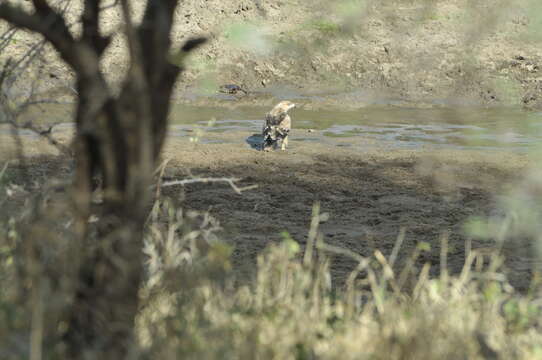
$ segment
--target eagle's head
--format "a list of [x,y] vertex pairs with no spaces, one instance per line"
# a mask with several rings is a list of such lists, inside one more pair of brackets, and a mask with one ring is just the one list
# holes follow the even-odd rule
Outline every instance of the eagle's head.
[[288,117],[288,111],[297,106],[289,101],[282,101],[275,106],[270,112],[266,114],[266,125],[279,125],[284,119]]
[[279,103],[278,103],[273,110],[273,112],[287,114],[289,110],[296,107],[296,106],[293,102],[287,101],[283,101]]

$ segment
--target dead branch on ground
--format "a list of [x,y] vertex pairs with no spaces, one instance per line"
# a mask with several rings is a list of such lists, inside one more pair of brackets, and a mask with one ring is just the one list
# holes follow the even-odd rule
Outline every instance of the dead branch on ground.
[[204,178],[196,178],[180,180],[170,181],[162,183],[161,186],[162,188],[166,187],[175,186],[183,186],[191,184],[196,184],[201,183],[199,184],[216,183],[225,183],[229,185],[237,194],[241,194],[245,191],[251,190],[257,188],[259,185],[251,185],[243,187],[238,187],[235,183],[242,180],[237,178],[211,178],[208,177]]

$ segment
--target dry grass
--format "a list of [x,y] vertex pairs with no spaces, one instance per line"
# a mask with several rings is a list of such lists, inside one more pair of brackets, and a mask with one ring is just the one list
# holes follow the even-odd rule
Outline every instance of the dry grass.
[[[502,260],[495,254],[470,253],[462,273],[457,277],[450,277],[442,270],[440,278],[430,280],[428,264],[422,270],[407,267],[398,272],[393,271],[392,259],[385,259],[378,251],[369,259],[325,245],[317,229],[318,221],[313,221],[312,236],[315,245],[313,256],[309,255],[310,247],[302,255],[299,244],[286,235],[282,244],[271,247],[258,257],[258,268],[252,285],[236,288],[227,273],[218,282],[207,276],[208,266],[177,267],[181,275],[162,282],[156,297],[145,297],[147,306],[141,312],[138,324],[141,343],[150,358],[172,359],[177,357],[203,359],[251,358],[256,359],[511,359],[536,359],[542,354],[541,339],[540,299],[533,293],[525,295],[516,294],[499,271]],[[335,289],[330,281],[328,267],[331,255],[354,257],[360,264],[344,289]],[[215,255],[224,253],[223,248],[211,246],[208,255],[194,261],[193,265],[208,262],[210,258],[219,259],[227,270],[227,258]],[[183,286],[187,270],[194,285]],[[149,258],[151,264],[161,262],[160,257],[155,254]],[[424,249],[423,243],[411,258]],[[443,251],[442,264],[447,261]]]
[[[148,220],[145,247],[147,274],[140,292],[141,306],[136,323],[136,337],[131,358],[153,359],[542,359],[542,294],[536,278],[529,293],[518,293],[509,285],[502,269],[503,260],[497,251],[481,252],[469,249],[462,273],[451,277],[446,270],[447,246],[442,246],[439,277],[431,279],[429,263],[418,269],[414,264],[427,245],[421,242],[401,269],[396,263],[403,238],[399,237],[389,259],[377,250],[368,258],[328,244],[317,226],[326,218],[315,205],[306,248],[285,232],[283,242],[271,246],[259,255],[252,281],[248,284],[238,282],[230,261],[232,249],[217,238],[218,222],[207,214],[184,211],[158,199]],[[287,63],[262,74],[251,73],[225,62],[223,74],[255,86],[263,75],[272,80],[283,77],[281,66],[294,74],[293,83],[303,76],[303,82],[342,84],[375,83],[374,93],[381,91],[380,77],[387,81],[384,85],[413,97],[440,96],[480,97],[479,101],[519,102],[530,93],[532,75],[527,63],[523,68],[509,58],[519,51],[518,42],[508,43],[506,30],[485,39],[497,27],[489,21],[475,22],[464,33],[453,31],[465,22],[462,8],[454,6],[440,8],[429,2],[417,27],[408,32],[402,30],[416,22],[405,7],[398,12],[380,8],[373,21],[360,25],[374,33],[374,39],[356,38],[359,44],[371,43],[349,61],[326,56],[312,65],[311,78],[306,78],[304,68],[295,69]],[[0,217],[0,359],[66,359],[63,336],[66,332],[66,310],[72,302],[83,245],[74,241],[70,209],[65,206],[66,194],[49,188],[14,185],[6,180],[8,173],[0,163],[0,209],[13,201],[19,191],[27,201],[16,206],[20,211]],[[317,44],[321,37],[330,37],[334,44],[352,40],[339,38],[340,33],[359,23],[349,18],[360,11],[364,2],[346,1],[344,19],[340,23],[324,18],[301,25],[303,31],[313,32],[314,44],[294,43],[298,31],[287,29],[284,38],[301,55],[307,46],[326,49]],[[542,189],[539,173],[522,194],[515,194],[514,216],[527,222],[505,223],[507,232],[517,231],[539,239],[540,208],[535,213],[524,202]],[[478,42],[485,53],[466,62],[467,75],[455,75],[454,83],[438,83],[439,79],[456,73],[457,61],[465,52],[451,53],[451,61],[441,62],[448,49],[441,46],[450,36],[466,48]],[[347,257],[358,264],[341,289],[332,283],[329,268],[333,258]],[[504,24],[514,36],[525,36],[527,29],[514,30],[524,16],[520,12]],[[403,33],[415,39],[388,51],[387,38],[405,40]],[[504,76],[501,84],[491,84],[497,68],[518,77],[511,80]],[[240,56],[238,63],[254,61],[252,53],[229,49]],[[118,57],[107,55],[107,67],[117,69],[123,65]],[[524,46],[529,61],[538,61],[541,55],[530,46]],[[412,89],[413,80],[427,79],[427,69],[435,69],[425,84]],[[437,56],[419,56],[420,41]],[[228,54],[216,42],[212,45],[221,58],[229,58]],[[269,61],[260,59],[254,69],[271,68]],[[447,32],[426,31],[427,26],[443,27],[449,28]],[[337,77],[335,63],[341,65],[347,78]],[[391,65],[382,68],[381,62],[357,60],[381,58]],[[56,76],[65,72],[56,65],[48,70]],[[241,191],[231,179],[218,179]],[[413,53],[417,59],[405,60],[403,53]],[[283,27],[284,21],[272,20],[271,25]],[[27,76],[23,80],[36,79],[36,87],[41,76]],[[456,20],[438,18],[442,15],[460,17]],[[109,73],[113,81],[124,72]],[[502,43],[505,50],[494,49],[494,43]],[[435,94],[433,82],[443,90]],[[188,79],[195,79],[197,72],[188,73]],[[178,31],[194,29],[193,23]],[[468,76],[473,72],[480,75],[480,79]],[[26,47],[17,45],[17,51],[26,51]],[[30,127],[35,133],[44,130]],[[488,15],[482,7],[479,14]]]
[[[410,261],[399,270],[394,262],[401,249],[401,237],[388,260],[378,250],[369,259],[326,244],[317,226],[326,217],[315,205],[306,250],[285,232],[283,243],[271,246],[259,256],[253,280],[248,286],[238,284],[229,261],[231,249],[217,238],[218,223],[210,215],[176,209],[167,201],[157,201],[149,220],[144,252],[147,256],[148,272],[141,294],[141,310],[137,320],[137,341],[134,345],[134,358],[151,359],[478,359],[538,359],[542,354],[542,335],[541,298],[536,286],[527,294],[516,294],[500,271],[502,260],[496,253],[469,252],[463,272],[455,278],[445,272],[446,250],[442,252],[440,278],[429,278],[429,265],[417,270]],[[28,206],[23,213],[0,225],[0,359],[64,359],[61,335],[65,331],[61,316],[65,304],[69,303],[71,285],[70,261],[76,261],[73,252],[69,251],[69,232],[45,232],[44,228],[68,228],[70,224],[59,221],[60,208],[54,213],[57,223],[53,223],[40,206]],[[345,288],[338,289],[330,282],[329,265],[333,257],[349,256],[359,264],[346,283]],[[421,243],[411,256],[413,260],[427,248]]]

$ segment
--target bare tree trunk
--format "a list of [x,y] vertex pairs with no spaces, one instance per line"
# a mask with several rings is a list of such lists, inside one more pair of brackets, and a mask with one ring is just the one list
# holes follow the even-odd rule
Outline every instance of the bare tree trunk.
[[[169,36],[177,0],[149,0],[141,24],[136,29],[131,22],[128,0],[121,0],[125,21],[131,59],[130,69],[119,96],[113,96],[99,67],[100,59],[110,40],[99,33],[100,0],[86,0],[81,20],[83,27],[82,37],[75,39],[70,32],[63,17],[44,0],[32,0],[36,13],[30,14],[5,2],[0,5],[0,17],[16,26],[40,33],[50,42],[76,73],[78,98],[76,117],[76,135],[73,143],[77,165],[73,192],[77,217],[76,229],[81,240],[80,247],[83,255],[75,297],[68,316],[68,327],[65,337],[70,359],[96,358],[116,360],[125,358],[133,341],[134,322],[138,306],[138,295],[142,274],[142,243],[145,212],[150,199],[148,190],[152,180],[151,176],[165,137],[170,98],[174,83],[183,68],[170,62],[172,58],[181,61],[185,54],[204,42],[204,39],[189,40],[176,54],[172,54]],[[92,188],[92,177],[99,173],[103,179],[103,203],[96,228],[96,236],[90,236],[88,226]]]

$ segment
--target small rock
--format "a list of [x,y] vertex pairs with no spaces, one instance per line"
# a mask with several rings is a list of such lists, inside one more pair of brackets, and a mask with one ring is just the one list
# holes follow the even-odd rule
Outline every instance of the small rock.
[[308,128],[307,132],[311,133],[316,131],[313,129],[309,129]]

